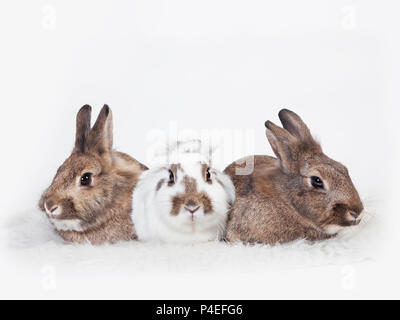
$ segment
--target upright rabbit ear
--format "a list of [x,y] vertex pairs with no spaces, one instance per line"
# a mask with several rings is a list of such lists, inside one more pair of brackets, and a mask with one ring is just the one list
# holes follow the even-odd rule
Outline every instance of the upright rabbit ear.
[[106,104],[102,109],[97,119],[95,124],[90,132],[89,137],[89,148],[101,156],[112,151],[113,141],[113,126],[112,113],[110,108]]
[[279,116],[284,128],[281,128],[269,121],[266,122],[267,132],[267,136],[275,154],[276,154],[280,161],[282,170],[286,173],[295,173],[301,164],[302,160],[312,157],[317,154],[321,154],[322,150],[320,146],[313,138],[308,128],[298,115],[291,111],[284,109],[280,111]]
[[76,131],[75,148],[74,152],[84,152],[88,141],[91,125],[91,114],[92,108],[88,105],[84,105],[80,110],[77,115],[76,124]]
[[308,127],[307,126],[299,116],[295,113],[289,110],[285,109],[284,109],[279,112],[279,117],[281,121],[284,128],[291,134],[299,139],[304,142],[307,141],[309,142],[314,140],[312,136]]
[[280,161],[281,167],[285,173],[289,173],[293,172],[293,150],[297,142],[295,138],[286,130],[279,127],[270,121],[266,121],[265,125],[267,129],[266,134],[272,148],[274,152]]

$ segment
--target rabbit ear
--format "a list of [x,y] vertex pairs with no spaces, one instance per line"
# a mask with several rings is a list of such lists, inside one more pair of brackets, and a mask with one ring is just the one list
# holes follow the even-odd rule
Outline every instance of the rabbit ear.
[[266,134],[272,148],[274,152],[279,159],[281,164],[281,167],[284,172],[289,173],[293,171],[293,161],[292,157],[293,155],[293,149],[295,146],[297,141],[288,131],[284,129],[279,127],[270,121],[267,121],[265,125],[267,129]]
[[267,136],[275,154],[276,154],[280,161],[282,170],[286,173],[293,173],[297,171],[302,160],[312,157],[317,154],[321,154],[322,152],[321,146],[314,140],[308,128],[298,115],[291,111],[284,109],[278,114],[281,120],[284,128],[281,128],[269,121],[266,122],[267,132]]
[[76,128],[75,151],[77,152],[84,152],[88,139],[91,126],[91,114],[92,108],[88,105],[84,105],[80,110],[77,115],[76,124]]
[[307,126],[299,116],[295,113],[289,110],[285,109],[284,109],[279,112],[279,117],[281,121],[283,126],[288,132],[302,141],[314,141],[309,129]]
[[110,108],[106,105],[104,105],[97,119],[95,124],[90,132],[89,137],[89,145],[90,149],[101,155],[108,153],[112,151],[113,139],[113,128],[112,113]]

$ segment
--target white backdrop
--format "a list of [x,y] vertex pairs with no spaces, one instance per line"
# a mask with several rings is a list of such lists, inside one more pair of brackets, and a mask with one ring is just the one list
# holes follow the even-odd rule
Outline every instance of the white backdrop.
[[[73,146],[76,113],[83,104],[91,104],[96,114],[104,103],[109,104],[114,113],[115,147],[146,163],[149,132],[153,129],[168,130],[171,123],[177,123],[179,128],[204,129],[254,130],[254,153],[271,154],[265,135],[263,123],[267,120],[278,122],[277,113],[282,107],[292,109],[301,115],[321,142],[327,155],[347,165],[354,181],[366,203],[373,207],[377,219],[384,223],[384,236],[376,239],[384,243],[380,260],[362,267],[358,271],[364,281],[349,294],[339,285],[324,286],[322,279],[340,279],[340,269],[329,267],[316,270],[298,270],[288,273],[265,274],[263,279],[272,290],[256,289],[248,290],[248,278],[237,275],[237,295],[231,294],[229,279],[214,279],[219,284],[213,298],[318,297],[322,290],[326,297],[394,297],[399,279],[396,271],[400,263],[396,241],[399,228],[398,207],[395,202],[399,192],[399,132],[398,125],[400,97],[398,93],[400,47],[398,14],[400,6],[396,1],[336,0],[271,1],[253,0],[151,0],[121,1],[101,0],[2,0],[0,6],[0,74],[2,170],[0,189],[1,220],[9,219],[13,214],[34,208],[42,191],[48,186],[57,168],[69,154]],[[1,258],[0,266],[5,283],[0,289],[0,297],[17,296],[21,293],[50,297],[67,295],[65,290],[46,295],[35,287],[36,280],[27,277],[26,283],[17,283],[13,277],[13,262]],[[181,295],[187,279],[166,278],[154,280],[160,287],[154,297],[206,298],[210,284],[189,275],[189,279],[199,288]],[[125,288],[123,297],[140,297]],[[282,287],[281,280],[290,278],[290,283]],[[163,290],[172,283],[175,291]],[[87,297],[95,293],[86,287]],[[153,297],[150,291],[142,297]],[[300,290],[305,284],[309,291]],[[113,282],[108,287],[119,287]]]

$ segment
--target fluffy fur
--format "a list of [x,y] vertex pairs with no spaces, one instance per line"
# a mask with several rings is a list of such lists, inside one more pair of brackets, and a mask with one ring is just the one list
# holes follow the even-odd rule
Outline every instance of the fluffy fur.
[[[237,199],[230,213],[226,236],[227,240],[233,242],[239,241],[255,243],[283,243],[301,239],[314,240],[325,240],[335,236],[344,229],[358,225],[363,215],[363,205],[346,168],[341,164],[327,157],[322,151],[321,147],[313,138],[308,128],[298,115],[288,110],[282,110],[279,115],[283,128],[277,126],[270,121],[266,123],[268,139],[277,157],[254,156],[255,169],[250,175],[237,175],[238,170],[244,166],[236,163],[229,166],[226,171],[233,179],[237,194]],[[320,188],[315,182],[316,176],[321,182]]]
[[139,240],[148,241],[152,240],[164,242],[183,243],[203,242],[220,239],[224,232],[229,210],[235,198],[234,185],[228,176],[213,169],[209,169],[207,164],[189,161],[189,162],[156,168],[143,173],[134,192],[133,199],[133,210],[132,217]]
[[[0,235],[5,237],[1,244],[8,246],[8,253],[2,261],[19,267],[23,266],[22,273],[26,274],[28,270],[34,270],[35,275],[42,275],[36,271],[50,264],[57,268],[60,283],[62,277],[68,275],[68,284],[73,277],[78,284],[76,277],[80,274],[87,281],[87,277],[94,277],[95,282],[105,275],[98,272],[104,272],[112,284],[114,280],[113,276],[122,275],[123,283],[132,278],[140,279],[149,272],[152,279],[162,274],[170,275],[175,271],[178,277],[189,274],[193,277],[199,273],[206,272],[207,276],[219,277],[229,272],[234,272],[231,278],[242,274],[251,274],[263,277],[268,276],[272,267],[280,272],[286,269],[323,266],[339,266],[335,278],[340,272],[340,265],[352,265],[366,261],[376,261],[388,243],[382,242],[382,232],[385,231],[382,209],[372,203],[362,223],[351,232],[326,241],[312,243],[302,240],[283,245],[258,245],[246,246],[240,243],[234,244],[215,242],[185,245],[186,244],[171,244],[145,243],[136,241],[100,246],[66,244],[57,234],[47,218],[38,210],[33,209],[20,212],[13,212],[5,225],[0,224]],[[94,292],[100,291],[96,285]]]
[[[84,106],[77,115],[77,123],[75,147],[71,155],[59,169],[51,185],[44,193],[40,201],[39,206],[46,214],[60,236],[68,242],[82,243],[87,242],[94,244],[112,243],[131,240],[137,238],[130,217],[133,189],[141,172],[148,169],[126,154],[113,151],[112,113],[108,106],[104,106],[93,128],[91,128],[91,106]],[[82,185],[82,179],[89,176],[87,185]]]

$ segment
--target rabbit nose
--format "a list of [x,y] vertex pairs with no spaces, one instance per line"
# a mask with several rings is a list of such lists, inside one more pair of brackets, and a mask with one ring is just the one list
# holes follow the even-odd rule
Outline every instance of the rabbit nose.
[[356,220],[358,217],[360,215],[354,212],[350,212],[350,216],[352,217]]
[[192,207],[188,208],[190,207],[185,207],[185,209],[191,213],[192,214],[193,214],[199,210],[201,208],[198,206],[196,207]]
[[361,220],[362,212],[362,211],[358,213],[359,212],[351,211],[350,210],[349,215],[355,222],[359,222]]
[[199,210],[200,208],[199,204],[195,200],[191,199],[187,201],[185,205],[185,209],[188,211],[192,214],[193,214]]
[[59,207],[53,200],[49,200],[45,202],[44,206],[47,213],[52,215],[56,215],[59,208]]

